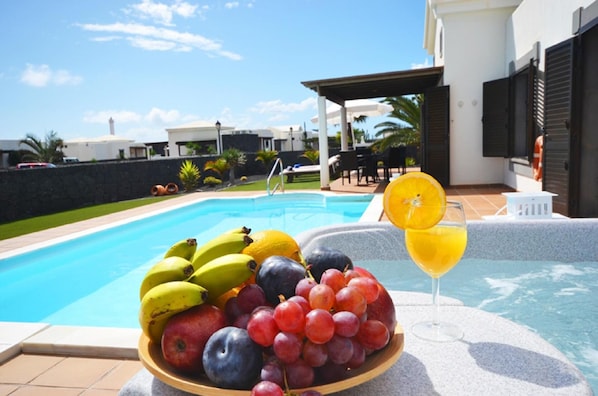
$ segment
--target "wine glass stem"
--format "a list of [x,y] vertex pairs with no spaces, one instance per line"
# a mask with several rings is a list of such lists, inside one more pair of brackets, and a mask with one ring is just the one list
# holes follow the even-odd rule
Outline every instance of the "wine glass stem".
[[432,277],[432,295],[434,308],[433,313],[433,323],[435,326],[439,325],[439,321],[440,301],[439,288],[440,284],[439,282],[440,278],[438,277]]

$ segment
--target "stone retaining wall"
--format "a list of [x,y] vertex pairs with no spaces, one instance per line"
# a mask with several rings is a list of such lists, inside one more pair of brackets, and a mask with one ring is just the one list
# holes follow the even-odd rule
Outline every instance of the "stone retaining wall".
[[[165,185],[170,182],[176,183],[183,192],[183,187],[177,175],[183,160],[190,159],[199,167],[201,173],[200,184],[205,176],[218,176],[224,183],[228,183],[228,173],[220,176],[203,170],[204,163],[216,157],[200,157],[168,158],[150,160],[97,162],[61,165],[56,168],[14,169],[0,171],[0,223],[2,223],[94,205],[146,197],[150,196],[152,186],[159,184]],[[235,170],[235,179],[242,176],[267,175],[266,167],[260,162],[255,160],[255,154],[246,153],[247,160],[245,165]],[[299,157],[303,152],[284,152],[279,154],[285,165],[301,162],[306,163],[305,159]]]

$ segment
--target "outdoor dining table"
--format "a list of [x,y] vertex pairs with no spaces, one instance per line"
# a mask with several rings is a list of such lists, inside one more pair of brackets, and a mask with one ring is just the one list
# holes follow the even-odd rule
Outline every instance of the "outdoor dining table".
[[[444,395],[593,395],[592,391],[585,377],[560,351],[535,333],[520,325],[494,314],[475,308],[464,306],[460,301],[446,297],[441,297],[442,315],[461,326],[465,336],[457,342],[439,343],[422,340],[411,334],[410,327],[416,322],[430,315],[430,294],[391,291],[396,310],[397,319],[404,331],[404,350],[396,363],[384,373],[362,384],[334,394],[338,396]],[[120,391],[119,396],[147,396],[151,395],[180,396],[189,395],[162,382],[143,369],[130,380]]]

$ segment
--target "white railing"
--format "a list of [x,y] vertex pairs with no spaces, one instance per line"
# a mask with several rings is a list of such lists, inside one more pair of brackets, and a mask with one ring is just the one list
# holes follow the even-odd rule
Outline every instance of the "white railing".
[[[284,193],[284,187],[283,164],[281,158],[277,158],[271,170],[266,182],[267,186],[267,195],[273,195],[280,187],[280,191]],[[271,191],[270,186],[270,182],[276,170],[277,166],[279,167],[278,175],[280,179],[279,183],[277,183]]]

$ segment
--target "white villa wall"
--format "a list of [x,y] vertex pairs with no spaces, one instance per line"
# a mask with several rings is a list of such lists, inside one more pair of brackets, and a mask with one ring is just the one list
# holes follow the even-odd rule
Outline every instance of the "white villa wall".
[[[518,68],[529,59],[529,54],[533,53],[534,47],[538,42],[539,64],[539,69],[544,71],[544,54],[546,49],[572,36],[573,12],[581,7],[587,7],[596,0],[552,0],[548,2],[544,0],[524,0],[520,6],[515,10],[507,22],[506,41],[506,61],[505,66],[508,71],[508,65],[512,60]],[[542,183],[512,171],[511,159],[505,159],[503,163],[504,175],[504,183],[520,191],[541,191]]]
[[[467,12],[440,14],[440,23],[444,28],[444,85],[450,85],[450,179],[452,185],[463,185],[493,183],[503,183],[503,173],[502,158],[483,158],[482,107],[483,82],[504,77],[506,72],[505,61],[505,26],[513,8],[501,8],[492,10],[485,9]],[[439,46],[438,36],[435,48]]]
[[62,150],[65,156],[70,157],[76,157],[83,162],[96,160],[98,161],[119,159],[119,150],[124,150],[125,159],[130,156],[130,149],[129,149],[133,142],[125,141],[115,141],[113,142],[69,142],[66,147]]

